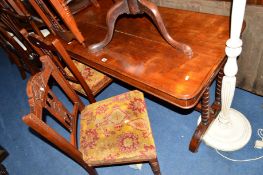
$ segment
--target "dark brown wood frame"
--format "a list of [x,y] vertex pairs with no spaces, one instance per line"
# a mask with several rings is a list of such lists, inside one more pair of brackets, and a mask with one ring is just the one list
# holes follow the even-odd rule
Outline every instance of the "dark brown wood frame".
[[24,50],[15,40],[4,28],[0,27],[0,30],[1,40],[3,43],[3,45],[2,46],[9,56],[10,60],[17,65],[18,68],[20,72],[22,79],[25,79],[26,77],[25,71],[29,71],[31,75],[33,75],[38,72],[39,72],[39,66],[41,65],[37,64],[34,60],[29,60],[30,56],[27,51]]
[[[103,89],[111,83],[113,81],[110,79],[106,80],[101,88],[96,91],[97,92],[92,92],[92,91],[87,84],[78,69],[73,62],[71,58],[61,43],[58,39],[55,39],[51,42],[50,42],[35,34],[28,34],[26,30],[24,29],[20,31],[26,39],[32,44],[32,46],[38,54],[42,56],[45,55],[49,55],[62,73],[65,77],[67,79],[70,81],[80,84],[84,91],[86,96],[90,103],[92,103],[96,102],[95,98],[94,96]],[[69,76],[64,70],[65,66],[69,69],[73,76]]]
[[83,36],[79,30],[74,18],[70,11],[68,7],[65,3],[64,0],[50,0],[50,2],[60,17],[64,22],[68,28],[70,30],[68,30],[59,23],[58,18],[48,7],[48,5],[42,0],[29,0],[29,1],[33,7],[37,12],[42,19],[46,24],[53,34],[59,36],[66,41],[69,42],[74,38],[76,38],[84,47],[85,45]]

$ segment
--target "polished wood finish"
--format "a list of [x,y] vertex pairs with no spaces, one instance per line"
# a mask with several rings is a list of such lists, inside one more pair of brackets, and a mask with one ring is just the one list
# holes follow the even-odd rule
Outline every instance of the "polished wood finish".
[[41,25],[36,23],[34,19],[37,19],[33,16],[32,16],[25,6],[21,0],[6,0],[14,10],[19,16],[26,16],[25,21],[23,21],[23,24],[30,24],[27,27],[27,29],[32,29],[37,35],[38,33],[38,35],[43,37],[43,35],[39,29],[39,28],[42,24]]
[[106,36],[104,40],[99,43],[90,45],[88,49],[92,52],[96,52],[104,48],[112,40],[115,24],[116,21],[119,16],[123,14],[135,15],[144,13],[148,14],[154,23],[158,28],[161,34],[168,43],[175,48],[180,50],[186,54],[187,56],[192,57],[193,53],[192,49],[188,45],[175,41],[170,35],[167,31],[161,16],[156,5],[152,3],[147,0],[121,0],[112,6],[108,11],[106,20],[108,31]]
[[91,5],[93,5],[99,8],[100,6],[97,0],[73,0],[68,3],[66,4],[70,7],[69,8],[73,15],[83,10],[87,7]]
[[[229,17],[179,10],[160,7],[159,10],[167,27],[172,37],[179,41],[185,41],[193,50],[194,54],[191,59],[181,52],[173,48],[161,37],[159,33],[149,20],[143,17],[139,18],[130,18],[124,15],[116,24],[115,34],[111,42],[103,50],[93,53],[86,49],[76,42],[69,44],[64,43],[65,47],[74,58],[102,72],[110,75],[137,88],[166,101],[176,106],[186,109],[196,107],[202,111],[202,121],[197,128],[188,148],[192,151],[196,152],[201,141],[202,136],[212,121],[217,115],[221,108],[218,95],[220,89],[217,87],[217,101],[211,106],[199,103],[201,99],[207,98],[206,91],[224,65],[226,60],[224,51],[225,47],[225,42],[229,36]],[[104,0],[101,6],[99,13],[96,8],[92,7],[79,13],[75,17],[76,21],[79,26],[81,31],[85,31],[86,45],[99,42],[107,32],[107,26],[104,21],[107,15],[107,11],[114,3],[109,0]]]
[[42,35],[42,34],[39,29],[39,28],[43,26],[43,22],[38,20],[40,19],[30,14],[29,12],[22,1],[18,0],[2,0],[0,3],[1,9],[2,7],[2,11],[6,11],[12,18],[17,18],[17,19],[19,22],[19,26],[25,28],[38,34],[38,35]]
[[69,29],[78,41],[85,46],[84,42],[84,38],[80,31],[79,30],[74,18],[70,11],[68,6],[66,5],[65,0],[49,0],[51,4],[52,4],[54,8],[60,16],[62,20],[63,20],[65,24]]
[[[51,0],[49,1],[50,3],[54,8],[59,16],[56,16],[49,7],[47,3],[42,0],[28,0],[43,20],[54,35],[58,35],[59,36],[63,39],[68,42],[75,38],[84,46],[85,46],[83,36],[79,30],[74,18],[70,11],[68,6],[67,5],[64,0]],[[68,30],[59,23],[58,18],[61,18],[69,30]]]
[[[229,21],[228,17],[198,13],[194,12],[164,8],[159,9],[168,27],[172,29],[171,34],[181,40],[186,40],[193,49],[196,54],[190,59],[179,51],[174,49],[162,39],[154,26],[145,18],[128,18],[124,16],[118,22],[116,26],[117,31],[111,43],[102,51],[95,53],[91,53],[76,42],[69,44],[64,43],[65,47],[74,58],[105,73],[117,78],[149,93],[182,108],[192,108],[198,103],[205,89],[205,85],[210,84],[223,65],[225,60],[224,45],[229,33]],[[90,37],[86,41],[87,46],[88,45],[101,39],[107,31],[106,25],[103,19],[106,16],[107,10],[111,5],[111,1],[104,1],[101,5],[100,13],[94,8],[87,9],[87,11],[83,11],[76,15],[77,23],[79,24],[81,31],[85,31],[85,36]],[[141,26],[139,31],[137,26]]]
[[[84,109],[84,105],[79,97],[71,87],[67,81],[54,63],[49,56],[46,55],[41,57],[41,61],[43,62],[43,70],[39,73],[32,77],[29,81],[27,87],[27,91],[31,113],[23,117],[23,121],[30,127],[36,131],[42,136],[53,144],[71,158],[85,168],[90,175],[98,175],[94,167],[87,164],[82,158],[82,153],[78,149],[77,142],[77,138],[78,114]],[[70,135],[69,141],[62,136],[49,126],[43,120],[43,110],[45,109],[50,112],[55,119],[62,125],[66,128]],[[67,97],[72,102],[73,106],[72,110],[67,109],[54,93],[48,83],[52,77],[62,89]],[[160,170],[157,158],[153,160],[146,160],[146,162],[149,162],[152,168],[155,175],[161,175]],[[139,163],[130,161],[131,162],[121,162],[124,163]]]
[[216,79],[216,86],[215,99],[212,105],[210,107],[209,102],[209,89],[207,86],[206,90],[203,95],[201,101],[202,102],[196,106],[197,110],[201,112],[201,121],[198,125],[193,135],[189,145],[189,150],[193,152],[197,152],[200,144],[202,140],[201,139],[204,134],[210,125],[217,116],[221,110],[221,95],[222,79],[224,74],[223,71],[223,67],[221,67]]

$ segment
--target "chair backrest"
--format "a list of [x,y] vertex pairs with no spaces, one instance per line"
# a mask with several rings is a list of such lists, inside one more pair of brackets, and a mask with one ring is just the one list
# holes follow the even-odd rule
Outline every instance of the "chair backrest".
[[[79,112],[84,108],[84,105],[77,94],[71,87],[68,82],[63,76],[55,64],[51,60],[49,56],[45,55],[40,58],[42,62],[43,67],[42,71],[31,77],[28,82],[27,86],[27,90],[28,100],[30,107],[30,113],[23,117],[23,121],[42,136],[52,143],[69,156],[74,160],[83,165],[85,165],[82,159],[82,154],[78,151],[77,146],[77,120]],[[44,109],[48,111],[61,125],[63,125],[70,134],[70,139],[68,140],[66,139],[53,129],[49,125],[43,121],[43,111]],[[50,86],[50,80],[55,80],[60,87],[71,102],[72,102],[73,106],[72,110],[67,109],[63,104],[58,98],[52,90]]]
[[35,62],[34,64],[37,65],[41,65],[40,61],[39,60],[39,56],[34,50],[31,46],[31,44],[26,40],[24,38],[21,34],[20,31],[23,27],[22,23],[26,23],[30,21],[31,21],[29,16],[23,16],[19,15],[11,8],[9,8],[8,3],[5,3],[5,1],[1,1],[0,4],[0,20],[3,25],[2,27],[7,31],[13,35],[14,39],[17,41],[18,45],[16,44],[18,47],[14,47],[18,50],[20,50],[20,48],[24,49],[23,53],[23,60],[27,62],[27,59],[31,61],[28,62]]
[[[1,22],[5,25],[7,30],[14,34],[17,38],[23,42],[23,38],[19,32],[22,28],[25,28],[32,29],[34,32],[43,37],[42,33],[40,31],[34,21],[32,17],[26,10],[21,1],[6,0],[2,0],[0,3],[0,18]],[[24,43],[26,47],[28,46],[27,43]],[[10,6],[9,4],[9,1],[12,2]],[[17,5],[14,7],[12,6]]]
[[[61,72],[65,78],[73,82],[78,83],[80,84],[86,94],[87,97],[90,103],[94,103],[95,99],[93,95],[91,90],[85,81],[83,77],[76,66],[64,47],[58,39],[55,39],[51,42],[49,42],[35,34],[27,34],[27,36],[26,36],[30,42],[31,43],[36,46],[36,47],[41,49],[42,53],[38,53],[41,55],[48,55],[50,56],[52,60]],[[69,69],[73,76],[73,77],[68,75],[64,70],[65,66]]]
[[[42,0],[29,0],[29,1],[34,8],[51,31],[54,35],[57,35],[63,39],[68,42],[75,38],[83,45],[85,46],[84,42],[84,38],[80,31],[79,30],[74,18],[64,0],[49,0],[50,3],[53,7],[59,16],[56,16],[53,10],[49,8],[48,9],[47,1],[45,2]],[[70,31],[61,26],[58,20],[59,18],[63,20],[63,21]]]
[[16,13],[22,16],[24,15],[24,17],[26,13],[28,13],[25,7],[24,6],[22,1],[20,0],[1,0],[6,4],[8,4],[9,8],[11,7]]
[[9,56],[22,62],[23,66],[26,66],[26,69],[33,75],[38,72],[39,72],[39,68],[40,64],[34,60],[30,60],[29,58],[31,57],[27,51],[23,49],[13,37],[2,27],[0,27],[0,35],[2,42],[2,46]]
[[[2,0],[5,1],[10,5],[10,7],[9,9],[11,10],[10,8],[11,8],[15,11],[18,16],[22,16],[26,17],[26,21],[23,21],[28,24],[29,24],[31,28],[32,28],[34,32],[42,37],[43,37],[43,36],[36,23],[35,24],[36,17],[31,15],[30,13],[27,9],[24,4],[21,0]],[[39,23],[39,18],[38,21]]]
[[17,53],[15,49],[5,38],[6,37],[2,35],[0,31],[0,47],[6,52],[8,57],[12,63],[16,64],[16,65],[18,68],[20,72],[21,76],[23,80],[26,79],[26,71],[25,73],[26,69],[25,66],[22,61],[20,57],[15,53]]

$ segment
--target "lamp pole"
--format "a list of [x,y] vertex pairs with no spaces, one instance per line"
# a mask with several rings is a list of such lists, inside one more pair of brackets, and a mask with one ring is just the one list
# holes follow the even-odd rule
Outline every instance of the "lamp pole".
[[242,41],[240,38],[244,16],[246,3],[246,0],[233,0],[232,8],[231,21],[231,26],[230,37],[226,43],[226,47],[225,51],[228,58],[224,68],[224,72],[225,76],[223,77],[221,94],[222,102],[221,100],[222,107],[221,111],[217,117],[208,129],[203,138],[204,142],[208,145],[219,150],[226,151],[234,151],[240,149],[246,145],[250,138],[252,133],[251,126],[249,122],[243,114],[236,110],[230,107],[232,103],[234,95],[236,83],[236,75],[238,70],[237,61],[237,57],[241,54],[242,48]]

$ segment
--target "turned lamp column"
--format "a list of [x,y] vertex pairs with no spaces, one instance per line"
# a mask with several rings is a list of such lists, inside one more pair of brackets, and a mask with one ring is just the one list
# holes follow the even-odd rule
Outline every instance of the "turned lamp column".
[[221,111],[218,116],[211,125],[203,137],[203,139],[207,145],[222,151],[234,151],[239,149],[246,145],[250,138],[252,133],[250,123],[243,114],[234,109],[230,108],[234,95],[235,88],[236,82],[236,76],[238,69],[237,62],[237,58],[240,54],[242,49],[242,40],[240,39],[240,35],[242,27],[245,12],[246,0],[233,0],[231,20],[231,28],[230,39],[226,43],[226,49],[225,49],[228,59],[224,68],[224,72],[225,76],[223,77],[222,86],[221,99],[222,97],[222,107]]

